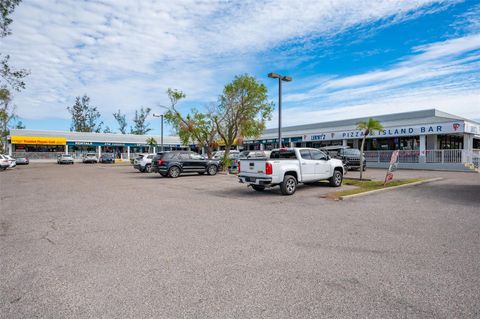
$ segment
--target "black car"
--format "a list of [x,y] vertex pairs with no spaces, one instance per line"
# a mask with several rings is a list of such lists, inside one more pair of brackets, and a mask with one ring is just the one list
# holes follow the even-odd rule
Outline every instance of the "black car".
[[113,164],[115,161],[113,154],[107,153],[100,155],[99,163],[109,163]]
[[[321,150],[327,152],[330,157],[342,160],[344,165],[347,170],[356,169],[360,170],[360,151],[355,148],[351,148],[347,146],[328,146],[321,148]],[[367,169],[366,168],[366,161],[364,157],[363,164],[363,170]]]
[[170,151],[154,157],[152,161],[152,172],[157,172],[164,177],[169,176],[167,177],[175,178],[184,173],[196,173],[201,174],[216,175],[219,167],[219,160],[210,160],[199,154],[189,151]]

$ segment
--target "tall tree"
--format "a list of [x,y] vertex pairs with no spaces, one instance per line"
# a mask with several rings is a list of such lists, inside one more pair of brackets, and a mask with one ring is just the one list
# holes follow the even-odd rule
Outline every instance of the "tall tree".
[[118,122],[119,128],[118,128],[121,134],[126,134],[127,132],[127,124],[126,115],[121,113],[120,108],[117,113],[113,113],[113,115],[116,121]]
[[142,135],[144,135],[150,131],[151,131],[151,128],[147,127],[150,125],[146,122],[146,120],[151,110],[149,107],[145,108],[141,107],[140,110],[136,110],[135,112],[135,116],[133,120],[134,125],[131,129],[131,134]]
[[[5,151],[6,137],[9,133],[8,129],[11,122],[16,118],[15,109],[12,103],[12,91],[19,91],[25,88],[24,78],[29,74],[29,71],[22,69],[14,69],[9,66],[10,56],[0,53],[0,126],[0,151]],[[15,9],[22,0],[0,0],[0,38],[3,38],[11,34],[10,24],[13,22],[11,16]]]
[[26,129],[26,127],[21,120],[17,122],[15,126],[15,129]]
[[224,158],[228,161],[230,149],[236,141],[241,140],[246,137],[258,137],[265,128],[266,121],[271,119],[271,114],[273,110],[273,103],[268,102],[267,89],[265,85],[261,83],[254,77],[244,74],[235,77],[233,81],[225,86],[222,94],[219,98],[219,103],[214,120],[216,125],[218,134],[225,145],[225,151]]
[[4,152],[6,149],[7,141],[7,137],[9,134],[9,127],[11,122],[15,120],[16,116],[15,113],[15,107],[12,103],[11,95],[9,90],[5,88],[1,88],[0,91],[0,152]]
[[[4,89],[5,88],[18,91],[25,88],[25,84],[24,79],[29,73],[29,71],[22,69],[17,70],[10,67],[9,64],[10,55],[4,55],[0,53],[0,77],[1,79],[0,88]],[[13,22],[10,15],[14,12],[16,5],[17,7],[22,0],[0,0],[0,38],[3,38],[11,34],[10,24]]]
[[364,146],[366,139],[367,136],[374,131],[379,131],[383,130],[383,126],[380,121],[376,120],[372,118],[370,118],[366,121],[361,121],[357,123],[357,129],[362,131],[363,133],[363,137],[361,145],[360,154],[360,180],[362,180],[363,176],[363,172],[364,166],[363,168],[364,156]]
[[167,91],[170,101],[170,109],[165,114],[165,118],[174,128],[185,146],[191,142],[198,144],[200,148],[207,147],[207,154],[208,158],[212,157],[213,146],[217,135],[216,127],[214,119],[214,107],[207,107],[207,112],[203,113],[194,108],[187,115],[183,116],[176,107],[177,103],[187,96],[181,91],[169,88]]
[[101,116],[100,113],[95,106],[90,106],[90,99],[86,94],[81,97],[80,96],[76,97],[75,104],[71,107],[66,107],[72,117],[72,121],[70,130],[78,132],[95,132],[100,133],[103,122],[99,120]]
[[152,137],[151,137],[146,140],[147,145],[149,145],[149,153],[153,152],[153,148],[157,145],[157,141]]
[[14,11],[16,6],[18,6],[21,1],[22,0],[1,0],[0,3],[0,37],[4,37],[12,33],[9,27],[10,25],[13,21],[10,17],[11,15]]

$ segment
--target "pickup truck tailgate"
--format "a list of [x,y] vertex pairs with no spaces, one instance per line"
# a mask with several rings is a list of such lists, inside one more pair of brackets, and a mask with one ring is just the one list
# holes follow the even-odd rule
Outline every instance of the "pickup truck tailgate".
[[240,175],[245,176],[249,176],[253,177],[254,176],[258,177],[261,176],[265,176],[265,169],[267,160],[265,159],[243,159],[245,160],[240,160]]

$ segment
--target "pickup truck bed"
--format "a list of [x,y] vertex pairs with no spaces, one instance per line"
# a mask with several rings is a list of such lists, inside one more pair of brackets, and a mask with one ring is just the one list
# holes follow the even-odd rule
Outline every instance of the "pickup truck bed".
[[297,183],[314,182],[324,180],[329,180],[331,185],[336,187],[340,186],[343,179],[344,169],[341,161],[336,159],[332,159],[324,153],[316,149],[304,148],[291,148],[287,149],[272,150],[270,159],[244,159],[240,161],[238,178],[240,183],[246,183],[257,191],[261,191],[268,187],[280,186],[281,190],[284,195],[291,195],[295,192]]

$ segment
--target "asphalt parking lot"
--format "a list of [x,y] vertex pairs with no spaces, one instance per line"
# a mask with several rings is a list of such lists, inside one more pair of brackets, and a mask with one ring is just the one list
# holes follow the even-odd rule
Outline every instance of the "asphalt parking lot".
[[[158,175],[137,173],[131,166],[33,164],[0,173],[0,259],[0,318],[359,318],[480,318],[480,174],[464,173],[399,171],[398,176],[444,177],[440,181],[343,201],[332,201],[321,197],[333,189],[325,185],[301,186],[293,196],[281,196],[279,190],[257,193],[238,183],[235,176],[183,176],[177,179],[162,178]],[[381,171],[370,170],[365,174],[381,174]]]

